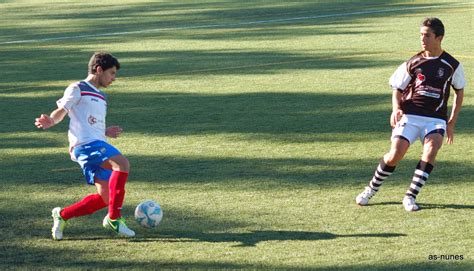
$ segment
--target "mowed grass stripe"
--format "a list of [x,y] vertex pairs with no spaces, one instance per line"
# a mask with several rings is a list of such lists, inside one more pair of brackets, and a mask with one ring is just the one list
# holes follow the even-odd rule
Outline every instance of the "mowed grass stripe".
[[343,17],[352,16],[389,13],[394,12],[416,10],[435,9],[443,7],[455,7],[465,5],[472,5],[472,3],[467,2],[465,3],[461,3],[449,4],[444,6],[436,5],[396,8],[392,8],[377,10],[370,10],[353,12],[328,14],[309,16],[263,20],[250,21],[246,22],[227,23],[200,25],[190,25],[165,28],[159,28],[143,30],[126,31],[118,32],[94,34],[89,34],[73,36],[69,36],[45,38],[25,40],[8,41],[0,42],[1,45],[44,42],[91,38],[114,36],[118,36],[134,34],[142,34],[166,31],[201,29],[212,28],[222,28],[237,27],[249,25],[271,24],[275,23],[290,22],[302,21],[318,19]]

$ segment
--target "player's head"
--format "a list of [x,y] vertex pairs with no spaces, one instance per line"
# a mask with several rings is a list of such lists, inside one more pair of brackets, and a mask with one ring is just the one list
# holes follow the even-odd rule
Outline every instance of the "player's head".
[[423,27],[429,27],[435,35],[436,37],[443,36],[445,31],[444,26],[441,20],[433,17],[434,18],[425,18],[421,25]]
[[437,18],[425,18],[421,24],[420,29],[420,37],[421,45],[424,50],[430,51],[439,47],[441,47],[441,42],[444,36],[444,26],[441,20]]
[[98,83],[100,87],[107,87],[114,81],[117,72],[120,68],[120,64],[118,60],[112,54],[102,52],[98,52],[93,54],[89,62],[88,67],[88,71],[89,75],[93,75],[97,79],[97,83]]

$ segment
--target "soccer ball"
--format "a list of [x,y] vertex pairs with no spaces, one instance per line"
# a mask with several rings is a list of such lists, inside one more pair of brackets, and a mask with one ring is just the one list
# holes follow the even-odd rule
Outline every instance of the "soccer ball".
[[162,219],[163,215],[162,209],[159,204],[152,200],[145,200],[137,205],[134,213],[136,222],[142,226],[146,228],[152,228],[158,226]]

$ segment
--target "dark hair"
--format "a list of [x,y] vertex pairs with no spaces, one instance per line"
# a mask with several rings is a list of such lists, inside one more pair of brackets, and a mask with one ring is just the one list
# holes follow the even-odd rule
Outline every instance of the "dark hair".
[[97,52],[92,55],[92,56],[89,62],[88,67],[88,73],[91,74],[95,74],[97,71],[97,67],[101,67],[104,71],[115,66],[119,71],[120,67],[120,64],[118,60],[112,55],[108,53],[101,52]]
[[436,37],[440,36],[444,36],[445,30],[444,31],[444,26],[440,19],[436,18],[432,17],[434,18],[427,18],[423,21],[421,25],[424,26],[429,27],[434,33]]

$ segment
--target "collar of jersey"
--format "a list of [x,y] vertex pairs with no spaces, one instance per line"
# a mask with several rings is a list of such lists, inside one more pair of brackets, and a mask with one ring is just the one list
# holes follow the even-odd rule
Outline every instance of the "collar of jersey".
[[89,82],[85,80],[81,81],[85,83],[92,89],[92,90],[100,94],[105,96],[103,92],[102,91],[98,89],[93,85]]

